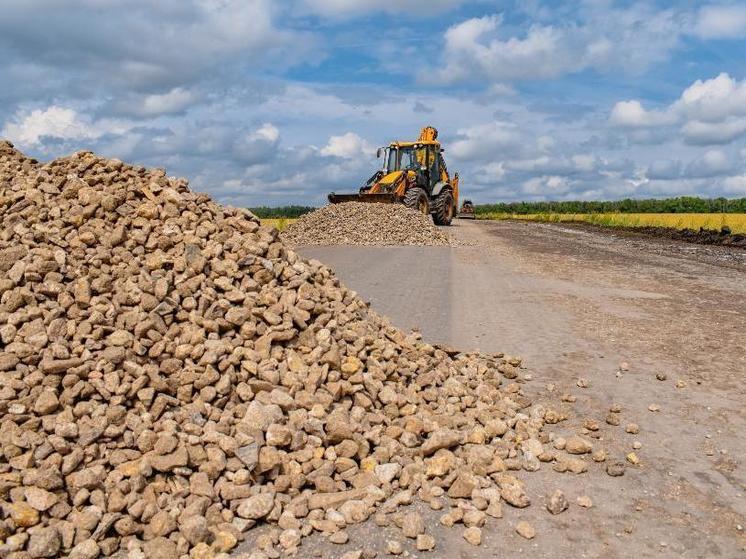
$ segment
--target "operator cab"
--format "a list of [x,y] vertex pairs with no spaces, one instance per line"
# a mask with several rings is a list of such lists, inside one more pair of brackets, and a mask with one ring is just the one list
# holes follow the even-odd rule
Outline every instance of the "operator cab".
[[427,190],[431,191],[440,178],[439,162],[441,149],[435,144],[422,144],[417,143],[410,145],[393,144],[386,148],[379,149],[378,155],[384,154],[384,166],[383,170],[385,174],[398,171],[413,171],[418,174],[418,182],[422,181]]

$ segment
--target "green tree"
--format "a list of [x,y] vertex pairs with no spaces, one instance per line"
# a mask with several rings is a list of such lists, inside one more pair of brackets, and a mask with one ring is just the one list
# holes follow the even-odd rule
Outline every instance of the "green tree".
[[475,206],[476,215],[491,213],[525,214],[556,213],[674,213],[746,213],[746,198],[731,199],[721,198],[710,199],[688,196],[674,198],[658,199],[626,199],[614,201],[548,201],[481,204]]

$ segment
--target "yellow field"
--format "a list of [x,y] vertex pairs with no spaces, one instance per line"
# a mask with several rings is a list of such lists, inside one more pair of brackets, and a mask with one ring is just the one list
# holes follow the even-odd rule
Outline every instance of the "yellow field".
[[659,213],[628,213],[570,214],[502,214],[494,213],[478,215],[479,219],[511,219],[550,222],[582,222],[604,226],[640,227],[653,226],[681,229],[687,228],[697,230],[701,227],[706,229],[719,230],[724,226],[729,226],[732,232],[746,234],[746,214],[700,213],[667,214]]
[[291,224],[298,220],[295,218],[279,218],[277,219],[260,219],[262,225],[272,226],[276,228],[281,231]]

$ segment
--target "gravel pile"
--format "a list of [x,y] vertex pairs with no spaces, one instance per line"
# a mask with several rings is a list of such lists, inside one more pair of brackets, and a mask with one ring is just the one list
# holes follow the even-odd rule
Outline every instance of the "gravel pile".
[[431,218],[400,204],[366,203],[361,202],[348,202],[328,205],[301,217],[282,232],[281,236],[286,243],[296,246],[323,245],[346,245],[379,246],[406,245],[445,246],[449,245],[449,237],[434,224]]
[[168,178],[163,171],[131,166],[84,152],[42,166],[0,142],[0,472],[0,556],[16,559],[67,556],[73,559],[155,557],[159,559],[225,557],[254,525],[265,522],[277,525],[251,555],[259,559],[295,552],[303,537],[317,531],[340,543],[346,541],[345,527],[375,515],[376,522],[395,524],[424,551],[436,543],[417,513],[396,511],[417,497],[444,511],[442,524],[463,523],[467,541],[477,546],[486,517],[501,517],[501,502],[520,508],[531,503],[516,470],[533,471],[550,461],[555,471],[585,472],[593,445],[586,438],[552,439],[545,426],[565,419],[561,403],[555,408],[536,405],[521,393],[520,360],[496,355],[465,354],[429,345],[392,327],[345,287],[320,262],[302,260],[247,211],[215,205],[207,196],[190,192],[185,181]]

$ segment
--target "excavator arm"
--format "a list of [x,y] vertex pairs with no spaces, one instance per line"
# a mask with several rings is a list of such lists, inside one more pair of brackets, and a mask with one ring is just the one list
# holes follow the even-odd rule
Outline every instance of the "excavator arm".
[[421,129],[420,135],[417,141],[424,142],[437,140],[438,134],[437,129],[431,126],[428,126]]

